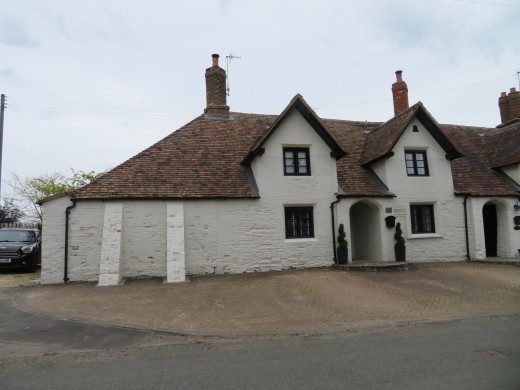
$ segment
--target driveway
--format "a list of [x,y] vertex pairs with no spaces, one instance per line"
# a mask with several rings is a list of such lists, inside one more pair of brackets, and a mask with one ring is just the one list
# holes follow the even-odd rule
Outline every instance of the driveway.
[[520,313],[520,267],[510,265],[466,263],[431,263],[417,265],[413,272],[348,272],[331,269],[322,269],[231,275],[215,275],[190,278],[189,282],[177,284],[164,284],[161,279],[136,280],[119,286],[101,287],[87,283],[73,283],[66,285],[39,285],[26,288],[16,297],[15,305],[23,310],[86,322],[194,335],[219,335],[223,336],[246,335],[303,334],[330,333],[368,326],[384,326],[421,321],[434,321],[475,316],[503,315]]

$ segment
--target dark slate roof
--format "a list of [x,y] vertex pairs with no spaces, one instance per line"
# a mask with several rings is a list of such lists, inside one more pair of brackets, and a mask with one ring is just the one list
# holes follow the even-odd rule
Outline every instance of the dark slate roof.
[[[73,191],[72,197],[78,199],[169,199],[182,198],[189,199],[212,198],[254,198],[260,196],[252,177],[247,157],[260,148],[278,124],[282,116],[239,113],[231,113],[233,120],[216,120],[202,115],[84,187]],[[339,195],[356,197],[369,196],[393,196],[372,171],[368,162],[384,157],[391,149],[406,126],[415,115],[427,115],[420,102],[386,123],[320,119],[311,110],[307,114],[308,118],[316,117],[313,127],[330,141],[331,150],[344,156],[337,160]],[[519,158],[515,152],[520,144],[517,124],[503,129],[495,129],[448,125],[439,125],[432,121],[440,141],[458,157],[451,161],[456,193],[461,194],[506,196],[519,194],[517,186],[501,172],[490,165],[485,147],[500,149],[500,143],[507,135],[495,136],[498,132],[516,130],[515,134],[507,140],[513,140],[513,145],[507,147],[508,162]],[[306,104],[298,94],[291,103],[299,102],[304,109]],[[287,110],[296,106],[290,104]]]

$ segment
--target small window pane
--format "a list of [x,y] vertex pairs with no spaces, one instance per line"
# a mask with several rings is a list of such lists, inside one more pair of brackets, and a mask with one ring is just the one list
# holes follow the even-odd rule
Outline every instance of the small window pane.
[[310,175],[311,171],[310,169],[309,150],[308,148],[283,148],[284,162],[284,175]]
[[313,212],[311,207],[297,207],[292,208],[285,208],[286,238],[307,238],[314,237],[313,224]]
[[428,167],[426,153],[425,151],[405,151],[405,160],[406,168],[408,176],[427,176],[429,175],[428,171]]

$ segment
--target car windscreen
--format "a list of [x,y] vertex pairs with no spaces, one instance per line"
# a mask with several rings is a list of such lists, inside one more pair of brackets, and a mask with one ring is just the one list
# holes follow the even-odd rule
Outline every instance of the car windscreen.
[[18,231],[10,230],[0,230],[0,242],[36,242],[36,236],[34,231],[26,231],[22,230]]

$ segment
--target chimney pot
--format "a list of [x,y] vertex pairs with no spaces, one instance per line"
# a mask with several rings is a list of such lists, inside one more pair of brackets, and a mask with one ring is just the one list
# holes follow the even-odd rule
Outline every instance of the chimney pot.
[[219,58],[219,54],[212,54],[212,66],[217,66],[218,68],[219,64],[218,62]]
[[507,93],[505,92],[501,92],[501,97],[506,97],[507,95]]
[[513,88],[510,88],[510,94],[515,93],[516,92],[516,88],[515,87],[511,87]]
[[402,80],[402,70],[398,70],[395,72],[396,76],[396,80],[399,82],[403,81]]

